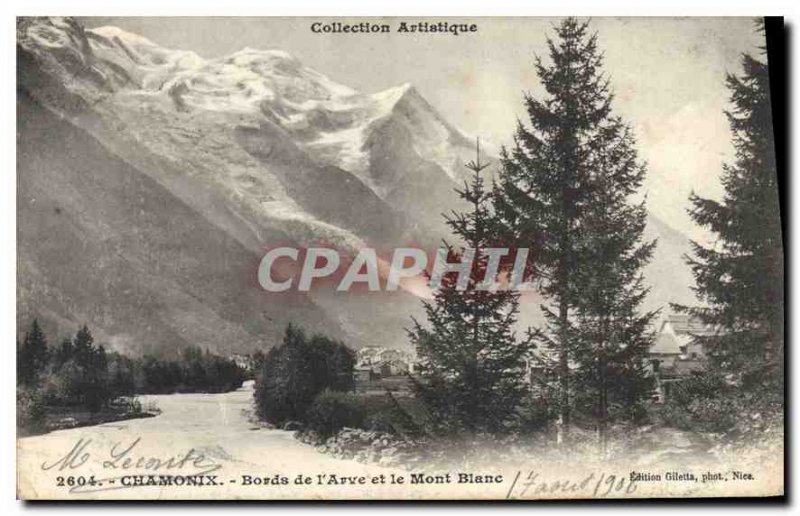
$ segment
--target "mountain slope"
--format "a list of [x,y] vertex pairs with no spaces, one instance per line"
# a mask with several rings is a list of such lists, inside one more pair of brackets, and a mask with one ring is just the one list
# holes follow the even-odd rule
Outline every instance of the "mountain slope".
[[33,316],[40,316],[62,333],[73,331],[81,324],[89,323],[112,347],[145,351],[176,349],[191,343],[227,352],[277,342],[286,323],[302,318],[311,327],[336,332],[336,325],[309,301],[296,294],[286,303],[269,302],[252,283],[260,257],[209,223],[153,181],[114,156],[87,134],[38,105],[24,90],[18,93],[18,132],[25,135],[18,145],[18,308],[21,325]]
[[[369,95],[332,81],[282,51],[247,49],[210,61],[191,52],[163,48],[145,38],[111,27],[87,30],[71,19],[23,18],[18,21],[18,87],[23,89],[20,112],[19,145],[30,150],[18,169],[20,199],[35,197],[61,207],[61,214],[85,214],[73,232],[52,224],[52,220],[20,202],[20,279],[20,322],[37,313],[68,326],[80,320],[100,329],[108,338],[120,340],[130,326],[146,328],[125,341],[137,348],[169,349],[198,338],[211,348],[250,350],[263,331],[271,342],[288,319],[345,337],[353,345],[405,346],[409,316],[420,314],[420,300],[406,292],[359,295],[318,289],[291,302],[261,291],[255,281],[255,266],[266,247],[327,245],[351,254],[365,245],[385,249],[416,244],[432,250],[448,232],[440,214],[459,206],[453,190],[466,175],[463,163],[474,158],[473,143],[441,116],[410,84]],[[647,274],[655,285],[647,305],[660,306],[669,301],[687,301],[688,271],[679,259],[687,241],[656,220],[647,229],[663,241]],[[101,264],[104,256],[118,256],[100,276],[90,268],[64,268],[57,258],[84,248]],[[115,296],[103,290],[117,268],[129,271],[123,292],[139,290],[138,297]],[[141,184],[139,197],[131,197],[115,186],[133,176]],[[50,251],[45,252],[35,229],[40,225],[51,232]],[[540,316],[535,302],[525,306],[525,322],[537,321]],[[223,340],[213,336],[212,326],[225,327]],[[165,267],[170,259],[198,267]],[[55,303],[47,294],[56,291],[67,302]],[[193,332],[191,338],[175,336],[176,329]],[[176,320],[193,321],[191,331]],[[211,289],[197,286],[208,278]],[[198,232],[210,235],[201,243]]]

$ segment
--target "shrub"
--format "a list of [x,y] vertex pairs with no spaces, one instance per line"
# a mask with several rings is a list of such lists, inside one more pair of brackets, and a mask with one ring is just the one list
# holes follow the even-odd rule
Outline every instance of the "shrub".
[[529,394],[523,398],[521,403],[517,410],[517,418],[511,429],[522,434],[533,434],[548,430],[549,423],[553,416],[545,398],[542,396],[536,396]]
[[40,390],[41,395],[46,403],[50,405],[65,406],[78,406],[81,402],[81,385],[84,377],[82,369],[77,365],[72,358],[59,367],[54,366],[49,368],[47,372],[42,378]]
[[42,396],[34,389],[17,388],[17,423],[21,434],[26,435],[44,432],[45,426],[46,409]]
[[660,409],[659,414],[663,424],[685,430],[699,431],[717,433],[725,433],[732,429],[741,415],[741,409],[736,394],[721,376],[709,372],[704,374],[695,375],[675,384],[664,405]]
[[398,418],[394,411],[390,409],[386,409],[375,412],[368,411],[363,423],[364,429],[370,431],[395,434],[400,433],[397,429],[398,423]]
[[114,407],[120,410],[126,414],[143,414],[143,409],[141,401],[137,398],[133,396],[129,397],[121,397],[117,399],[113,402]]
[[431,416],[422,402],[414,397],[399,397],[387,391],[383,396],[367,396],[360,398],[365,410],[365,418],[363,428],[370,431],[408,436],[417,436],[426,433],[426,428],[430,426],[430,421]]
[[358,428],[363,425],[365,416],[365,409],[358,397],[353,394],[334,391],[325,390],[316,397],[307,413],[307,423],[310,429],[316,432],[323,437],[329,437],[345,427]]

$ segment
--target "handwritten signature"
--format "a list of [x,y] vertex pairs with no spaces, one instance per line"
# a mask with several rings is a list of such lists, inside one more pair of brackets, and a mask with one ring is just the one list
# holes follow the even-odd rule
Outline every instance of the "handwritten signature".
[[[202,477],[220,469],[222,465],[217,463],[202,452],[192,448],[185,453],[162,457],[141,454],[136,451],[141,442],[141,436],[128,443],[118,442],[100,456],[102,469],[107,470],[125,472],[142,471],[148,473],[159,473],[180,472],[184,476]],[[94,458],[91,439],[80,438],[70,450],[53,462],[42,462],[41,469],[45,471],[69,471],[78,470]],[[93,481],[90,485],[74,485],[69,492],[91,492],[140,486],[140,483],[131,484],[118,481],[125,477],[112,476]]]

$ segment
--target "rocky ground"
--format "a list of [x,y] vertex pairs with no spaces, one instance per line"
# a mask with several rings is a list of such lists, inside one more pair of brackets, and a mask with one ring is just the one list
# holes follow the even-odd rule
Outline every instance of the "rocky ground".
[[705,468],[721,467],[732,460],[750,456],[759,461],[762,457],[782,453],[782,435],[771,435],[756,444],[737,443],[718,435],[655,426],[647,426],[632,430],[615,429],[611,434],[605,451],[599,449],[595,432],[573,428],[570,446],[558,446],[552,437],[544,434],[530,435],[487,436],[436,438],[411,438],[384,432],[347,428],[328,438],[323,438],[312,430],[300,429],[294,432],[295,439],[314,446],[317,451],[339,459],[354,460],[361,463],[415,470],[426,468],[443,469],[466,468],[493,463],[523,467],[527,464],[540,463],[569,465],[580,459],[596,463],[609,462],[622,463],[638,468],[684,468],[693,465]]

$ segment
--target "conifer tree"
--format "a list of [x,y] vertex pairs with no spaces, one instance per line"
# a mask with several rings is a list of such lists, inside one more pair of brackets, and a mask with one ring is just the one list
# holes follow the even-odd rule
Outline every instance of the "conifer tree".
[[91,366],[94,353],[95,353],[94,343],[94,339],[90,331],[86,325],[83,325],[76,334],[73,340],[73,344],[74,356],[78,365],[87,369]]
[[104,346],[94,346],[94,336],[85,324],[76,334],[73,340],[74,362],[81,374],[76,390],[79,392],[83,402],[91,410],[98,410],[110,399],[111,394],[108,388],[108,366]]
[[48,357],[48,351],[46,339],[42,331],[37,319],[34,319],[29,330],[26,334],[22,345],[18,352],[18,382],[23,385],[31,385],[36,382],[39,375],[47,365]]
[[645,328],[654,314],[636,315],[645,295],[640,270],[650,257],[654,243],[641,242],[646,216],[644,205],[631,205],[629,199],[640,186],[645,173],[637,158],[630,129],[611,110],[612,95],[602,71],[602,56],[597,45],[597,36],[588,34],[588,24],[569,17],[554,29],[557,37],[548,41],[550,64],[537,57],[534,67],[546,93],[543,99],[524,96],[530,126],[518,122],[514,146],[501,152],[502,164],[494,194],[494,204],[498,229],[519,246],[532,248],[533,272],[546,303],[542,305],[546,323],[534,331],[545,391],[550,393],[549,404],[558,408],[560,439],[565,436],[575,409],[585,410],[597,418],[602,433],[612,398],[620,401],[624,390],[628,409],[638,404],[642,395],[648,395],[643,362],[650,340]]
[[581,258],[572,278],[582,295],[575,299],[574,336],[572,348],[576,387],[576,407],[581,413],[591,415],[596,421],[601,444],[605,448],[609,420],[636,422],[644,416],[644,405],[652,396],[652,379],[649,373],[648,357],[653,338],[651,327],[656,312],[641,313],[641,304],[649,290],[643,286],[642,268],[650,260],[656,241],[643,242],[643,234],[647,219],[645,203],[632,203],[629,197],[637,192],[645,175],[645,168],[638,163],[631,130],[618,117],[603,120],[591,144],[589,185],[593,201],[586,207],[582,226],[575,241]]
[[53,355],[53,360],[55,368],[57,369],[64,365],[69,360],[73,357],[74,349],[71,338],[68,337],[64,337],[59,345],[56,349]]
[[448,262],[456,262],[473,255],[472,267],[466,282],[460,290],[457,274],[445,274],[432,302],[423,302],[428,322],[427,328],[415,320],[409,334],[420,361],[419,374],[421,380],[414,383],[416,393],[432,414],[438,432],[500,432],[513,420],[520,401],[528,388],[525,382],[525,359],[530,351],[529,339],[517,340],[514,329],[518,313],[519,292],[505,288],[481,289],[479,284],[484,281],[490,258],[485,251],[497,242],[491,230],[490,193],[485,187],[481,172],[488,165],[480,163],[480,148],[476,160],[466,165],[473,173],[470,181],[455,192],[471,206],[471,210],[445,217],[447,224],[465,247],[458,248],[447,243]]
[[687,258],[696,282],[695,291],[704,306],[682,308],[718,330],[716,335],[696,338],[705,344],[712,369],[723,374],[740,389],[744,401],[763,408],[763,403],[780,403],[783,387],[783,360],[784,346],[783,323],[783,257],[777,176],[767,63],[748,55],[742,55],[742,76],[730,74],[725,78],[730,94],[731,107],[726,113],[733,136],[735,159],[722,167],[724,195],[720,202],[692,194],[690,214],[695,222],[713,233],[712,244],[692,243],[692,256]]

